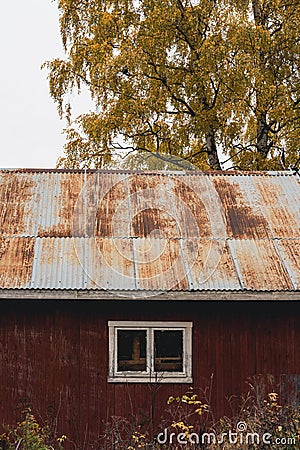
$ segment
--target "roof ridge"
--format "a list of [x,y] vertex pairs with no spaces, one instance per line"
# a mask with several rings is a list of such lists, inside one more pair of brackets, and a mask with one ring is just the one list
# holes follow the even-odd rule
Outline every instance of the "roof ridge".
[[298,175],[295,171],[291,170],[269,171],[258,171],[226,170],[177,170],[179,171],[171,170],[137,170],[115,169],[74,169],[52,168],[0,168],[0,173],[72,173],[92,173],[115,174],[117,173],[122,174],[165,175],[215,175],[219,176],[242,175],[247,176],[251,175],[258,176],[285,176]]

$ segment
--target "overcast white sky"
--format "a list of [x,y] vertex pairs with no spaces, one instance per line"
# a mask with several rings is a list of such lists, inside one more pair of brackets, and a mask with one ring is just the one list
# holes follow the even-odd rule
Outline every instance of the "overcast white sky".
[[[34,168],[39,167],[50,168],[55,167],[57,158],[63,154],[64,137],[61,133],[65,123],[59,119],[55,105],[49,94],[46,68],[41,71],[40,67],[43,62],[63,55],[59,32],[57,3],[48,0],[12,0],[1,3],[0,32],[1,59],[0,82],[0,97],[1,101],[0,118],[0,131],[1,135],[0,150],[0,167],[5,168],[21,167]],[[87,98],[80,101],[78,108],[90,108]]]

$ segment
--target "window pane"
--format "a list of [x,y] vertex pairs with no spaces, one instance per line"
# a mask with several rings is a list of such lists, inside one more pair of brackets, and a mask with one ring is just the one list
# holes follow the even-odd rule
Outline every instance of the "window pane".
[[118,367],[118,371],[146,371],[146,330],[117,330],[117,341],[118,359],[117,363]]
[[178,330],[172,331],[155,330],[154,333],[155,362],[155,366],[154,368],[155,372],[163,371],[164,372],[183,372],[183,331]]

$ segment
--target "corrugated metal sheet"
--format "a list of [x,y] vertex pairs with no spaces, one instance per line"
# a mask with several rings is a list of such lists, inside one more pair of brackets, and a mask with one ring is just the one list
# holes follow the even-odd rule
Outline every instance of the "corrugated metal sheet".
[[135,237],[145,237],[155,230],[159,230],[162,236],[172,238],[225,238],[225,229],[222,205],[209,177],[193,175],[170,175],[169,177],[164,174],[150,175],[140,175],[130,176],[129,180],[130,198],[130,214],[133,226],[132,232]]
[[0,225],[1,235],[14,236],[18,236],[29,235],[33,235],[33,233],[28,234],[27,229],[26,222],[30,216],[29,206],[32,201],[36,184],[33,177],[29,176],[26,174],[12,172],[10,173],[4,173],[0,174]]
[[85,273],[76,254],[76,249],[83,252],[83,248],[85,244],[85,238],[74,238],[74,243],[72,238],[35,238],[35,244],[34,261],[33,265],[31,282],[29,288],[38,288],[53,289],[57,288],[74,289],[83,289],[84,285]]
[[241,287],[234,263],[225,240],[187,240],[182,242],[182,245],[185,261],[187,261],[189,270],[187,276],[190,282],[190,287],[195,290],[239,290]]
[[167,239],[143,238],[133,240],[134,252],[134,258],[136,269],[137,283],[138,289],[155,290],[188,290],[189,286],[186,274],[188,270],[184,263],[185,263],[181,249],[180,240],[176,239]]
[[84,184],[84,174],[80,173],[62,173],[50,172],[46,173],[36,172],[5,172],[0,174],[0,206],[1,210],[0,227],[0,233],[5,236],[58,237],[63,237],[72,236],[73,209]]
[[5,288],[151,290],[299,290],[300,278],[300,188],[299,177],[290,173],[245,173],[159,172],[149,173],[118,171],[98,171],[21,170],[11,171],[0,171],[0,287]]
[[243,239],[262,239],[270,237],[271,234],[268,223],[261,208],[261,204],[254,185],[253,184],[253,177],[249,176],[233,176],[227,177],[225,176],[213,177],[213,184],[221,200],[225,212],[227,233],[228,238]]
[[74,289],[131,289],[135,289],[135,282],[133,262],[132,242],[128,238],[127,240],[121,239],[115,240],[111,238],[82,238],[36,238],[35,243],[34,261],[33,266],[31,284],[25,287],[53,289],[55,288]]
[[257,290],[292,290],[293,286],[283,262],[275,247],[274,243],[270,240],[256,240],[251,239],[247,240],[229,240],[228,244],[231,251],[238,275],[244,289]]
[[299,186],[299,177],[278,177],[270,176],[268,177],[253,177],[253,181],[257,192],[259,195],[259,200],[263,213],[267,220],[273,237],[276,238],[300,238],[300,209]]
[[275,242],[279,253],[285,266],[295,290],[300,290],[300,272],[299,268],[300,258],[300,240],[286,240],[282,239]]
[[0,286],[3,288],[26,288],[30,286],[30,281],[32,276],[32,272],[34,257],[34,238],[0,238]]
[[134,264],[133,246],[132,239],[114,238],[88,238],[85,250],[85,263],[84,267],[86,276],[86,289],[92,289],[120,290],[124,289],[132,290],[136,289],[136,284]]

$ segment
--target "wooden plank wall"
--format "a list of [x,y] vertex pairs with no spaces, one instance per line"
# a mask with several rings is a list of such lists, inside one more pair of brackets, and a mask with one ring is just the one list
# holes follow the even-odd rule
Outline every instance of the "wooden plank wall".
[[68,435],[80,449],[88,449],[105,430],[105,423],[114,415],[127,417],[132,421],[146,423],[151,413],[151,406],[154,402],[156,424],[160,421],[169,396],[183,394],[188,389],[187,385],[164,384],[158,387],[141,384],[107,384],[108,361],[107,320],[126,320],[193,321],[193,385],[195,389],[208,387],[212,379],[211,407],[217,417],[231,412],[227,398],[232,397],[233,404],[237,404],[237,397],[248,390],[247,379],[257,374],[273,374],[276,379],[292,374],[300,375],[300,346],[299,303],[217,302],[206,303],[184,302],[141,302],[119,301],[113,302],[27,301],[0,301],[0,433],[2,424],[13,424],[20,419],[20,411],[26,406],[30,405],[34,414],[40,419],[57,419],[57,433]]

